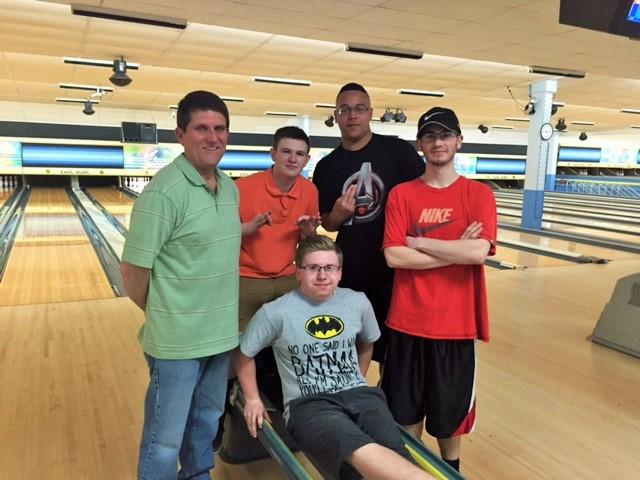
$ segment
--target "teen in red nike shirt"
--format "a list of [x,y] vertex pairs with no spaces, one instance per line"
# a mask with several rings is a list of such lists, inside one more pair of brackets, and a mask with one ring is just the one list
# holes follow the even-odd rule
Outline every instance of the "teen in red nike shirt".
[[495,254],[496,232],[496,204],[491,189],[485,185],[459,176],[454,167],[454,156],[461,146],[463,139],[457,117],[451,109],[435,107],[421,116],[418,124],[417,143],[426,158],[426,171],[420,178],[399,185],[390,192],[386,209],[386,224],[383,246],[387,264],[396,269],[390,310],[387,319],[389,330],[389,343],[382,383],[394,418],[414,435],[420,439],[424,418],[426,431],[437,439],[443,459],[459,471],[460,435],[472,432],[475,421],[475,339],[489,341],[487,307],[483,263],[487,256]]

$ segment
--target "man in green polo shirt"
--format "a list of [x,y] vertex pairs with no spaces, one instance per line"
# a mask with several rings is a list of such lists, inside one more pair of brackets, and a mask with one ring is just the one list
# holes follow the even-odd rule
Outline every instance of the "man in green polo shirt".
[[178,105],[176,135],[185,152],[156,174],[135,203],[122,258],[121,270],[127,295],[145,312],[145,321],[138,336],[151,372],[145,403],[145,417],[138,464],[138,478],[156,480],[179,479],[209,479],[209,471],[214,465],[212,442],[218,427],[218,419],[224,408],[230,353],[238,344],[238,271],[241,229],[238,211],[238,193],[233,181],[216,167],[225,153],[228,137],[229,115],[225,104],[216,94],[197,90],[185,96]]

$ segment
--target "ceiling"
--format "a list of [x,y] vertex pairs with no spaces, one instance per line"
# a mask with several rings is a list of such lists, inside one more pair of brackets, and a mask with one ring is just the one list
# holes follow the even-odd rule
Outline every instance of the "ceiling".
[[[528,73],[528,64],[587,71],[585,79],[560,78],[556,100],[567,103],[556,117],[597,123],[586,131],[629,131],[630,124],[640,124],[640,116],[621,113],[620,108],[640,108],[640,42],[621,37],[558,24],[559,0],[123,0],[79,0],[82,4],[188,20],[187,29],[179,30],[71,15],[70,1],[0,0],[0,101],[4,106],[0,119],[7,119],[7,108],[20,110],[25,121],[35,108],[56,112],[81,106],[55,105],[55,97],[81,97],[83,93],[58,88],[61,82],[109,86],[109,69],[63,64],[63,55],[109,60],[119,56],[141,65],[139,70],[129,72],[133,84],[103,96],[100,108],[164,112],[190,90],[205,89],[227,96],[243,97],[245,102],[228,104],[233,115],[263,117],[266,111],[295,112],[315,119],[326,118],[331,110],[314,107],[315,102],[333,103],[340,85],[354,80],[368,88],[378,117],[387,108],[402,108],[413,123],[429,106],[440,105],[455,109],[464,124],[510,125],[526,130],[526,124],[506,121],[505,117],[526,117],[522,109],[528,101],[528,84],[551,77]],[[344,43],[355,42],[426,52],[421,60],[345,52]],[[275,85],[253,82],[254,75],[295,78],[312,81],[309,87]],[[445,98],[430,98],[397,94],[399,88],[444,91]]]

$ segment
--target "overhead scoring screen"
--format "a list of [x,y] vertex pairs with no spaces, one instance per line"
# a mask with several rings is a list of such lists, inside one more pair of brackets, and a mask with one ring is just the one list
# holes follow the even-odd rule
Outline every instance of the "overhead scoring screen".
[[640,23],[640,0],[634,0],[633,3],[630,8],[629,12],[627,16],[627,20],[632,21],[630,22]]
[[560,5],[559,20],[561,24],[570,25],[603,32],[634,38],[640,38],[640,2],[636,0],[561,0]]

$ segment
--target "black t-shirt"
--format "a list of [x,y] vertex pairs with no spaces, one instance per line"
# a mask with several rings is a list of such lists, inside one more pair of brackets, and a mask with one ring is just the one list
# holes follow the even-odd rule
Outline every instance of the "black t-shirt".
[[374,134],[367,146],[357,151],[345,150],[341,145],[317,163],[312,179],[319,192],[319,206],[321,214],[330,213],[337,198],[342,195],[351,184],[359,185],[356,194],[356,211],[353,217],[342,225],[339,230],[337,240],[344,254],[343,279],[342,285],[355,287],[350,277],[360,278],[364,281],[373,281],[372,275],[389,275],[393,272],[387,267],[381,248],[384,234],[386,201],[389,191],[398,184],[414,179],[424,173],[425,165],[411,144],[399,138]]

